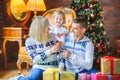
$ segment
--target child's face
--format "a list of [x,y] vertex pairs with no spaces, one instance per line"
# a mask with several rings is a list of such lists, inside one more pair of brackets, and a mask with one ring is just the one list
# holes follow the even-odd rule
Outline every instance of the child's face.
[[59,14],[57,14],[54,18],[54,23],[56,27],[61,27],[63,24],[64,20],[63,15]]

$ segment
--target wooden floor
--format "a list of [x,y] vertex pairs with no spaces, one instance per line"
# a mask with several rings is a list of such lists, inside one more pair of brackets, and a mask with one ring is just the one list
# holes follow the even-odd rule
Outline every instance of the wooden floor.
[[[11,62],[10,64],[9,62],[7,68],[1,68],[0,71],[0,80],[7,80],[12,77],[14,77],[20,75],[19,73],[18,75],[17,65],[16,67],[16,62]],[[25,65],[21,65],[23,66],[23,69],[22,74],[24,75],[28,75],[29,73],[30,68],[31,70],[31,66],[28,71],[27,69],[26,71]]]

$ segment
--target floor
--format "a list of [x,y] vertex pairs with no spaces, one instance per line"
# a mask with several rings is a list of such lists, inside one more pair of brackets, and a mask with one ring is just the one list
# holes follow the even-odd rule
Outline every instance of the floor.
[[[7,68],[0,68],[0,80],[7,80],[12,77],[14,77],[20,75],[19,73],[18,75],[17,65],[16,67],[16,62],[12,62],[8,63],[8,64]],[[22,67],[23,65],[22,73],[20,74],[27,75],[29,74],[29,71],[31,68],[30,66],[29,70],[28,69],[27,71],[25,66],[26,66],[23,62]]]

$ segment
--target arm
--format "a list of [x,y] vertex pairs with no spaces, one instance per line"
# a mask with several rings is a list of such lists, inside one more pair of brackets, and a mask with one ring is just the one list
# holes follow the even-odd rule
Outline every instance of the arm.
[[[35,43],[35,41],[29,38],[26,40],[25,44],[28,52],[28,53],[32,60],[33,60],[34,63],[37,63],[42,61],[45,60],[47,57],[58,50],[58,48],[54,48],[53,45],[50,46],[48,46],[48,48],[47,48],[46,47],[43,49],[43,47],[41,48],[36,45],[39,45]],[[41,44],[41,45],[43,45]],[[50,48],[50,47],[52,47]],[[44,50],[44,51],[43,50]],[[41,51],[41,52],[40,52]]]
[[75,62],[73,63],[79,67],[82,67],[88,70],[92,68],[93,62],[93,57],[94,47],[92,43],[90,41],[86,46],[85,56],[84,59],[80,57],[82,55],[77,55],[74,53],[73,55],[70,51],[66,50],[64,51],[62,55],[63,57],[71,61],[71,62]]
[[69,58],[70,59],[73,61],[74,61],[75,64],[88,70],[90,70],[92,68],[93,64],[93,59],[94,47],[92,43],[90,41],[86,46],[86,48],[85,59],[81,59],[80,60],[79,55],[71,54]]
[[62,71],[64,71],[65,65],[65,59],[61,56],[59,54],[59,69],[60,73]]
[[[25,43],[26,48],[29,56],[30,56],[32,60],[37,56],[40,55],[40,59],[43,60],[46,58],[48,58],[46,57],[50,55],[50,51],[48,50],[47,50],[43,52],[39,52],[37,51],[39,48],[39,51],[43,50],[37,46],[39,44],[36,44],[34,40],[30,38],[28,38]],[[46,54],[45,55],[45,53],[46,53]]]

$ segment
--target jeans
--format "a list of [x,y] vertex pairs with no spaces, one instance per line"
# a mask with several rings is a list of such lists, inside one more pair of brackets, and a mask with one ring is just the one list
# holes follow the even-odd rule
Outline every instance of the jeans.
[[43,75],[42,75],[44,70],[35,68],[32,68],[30,72],[29,76],[21,76],[17,79],[20,80],[43,80]]

